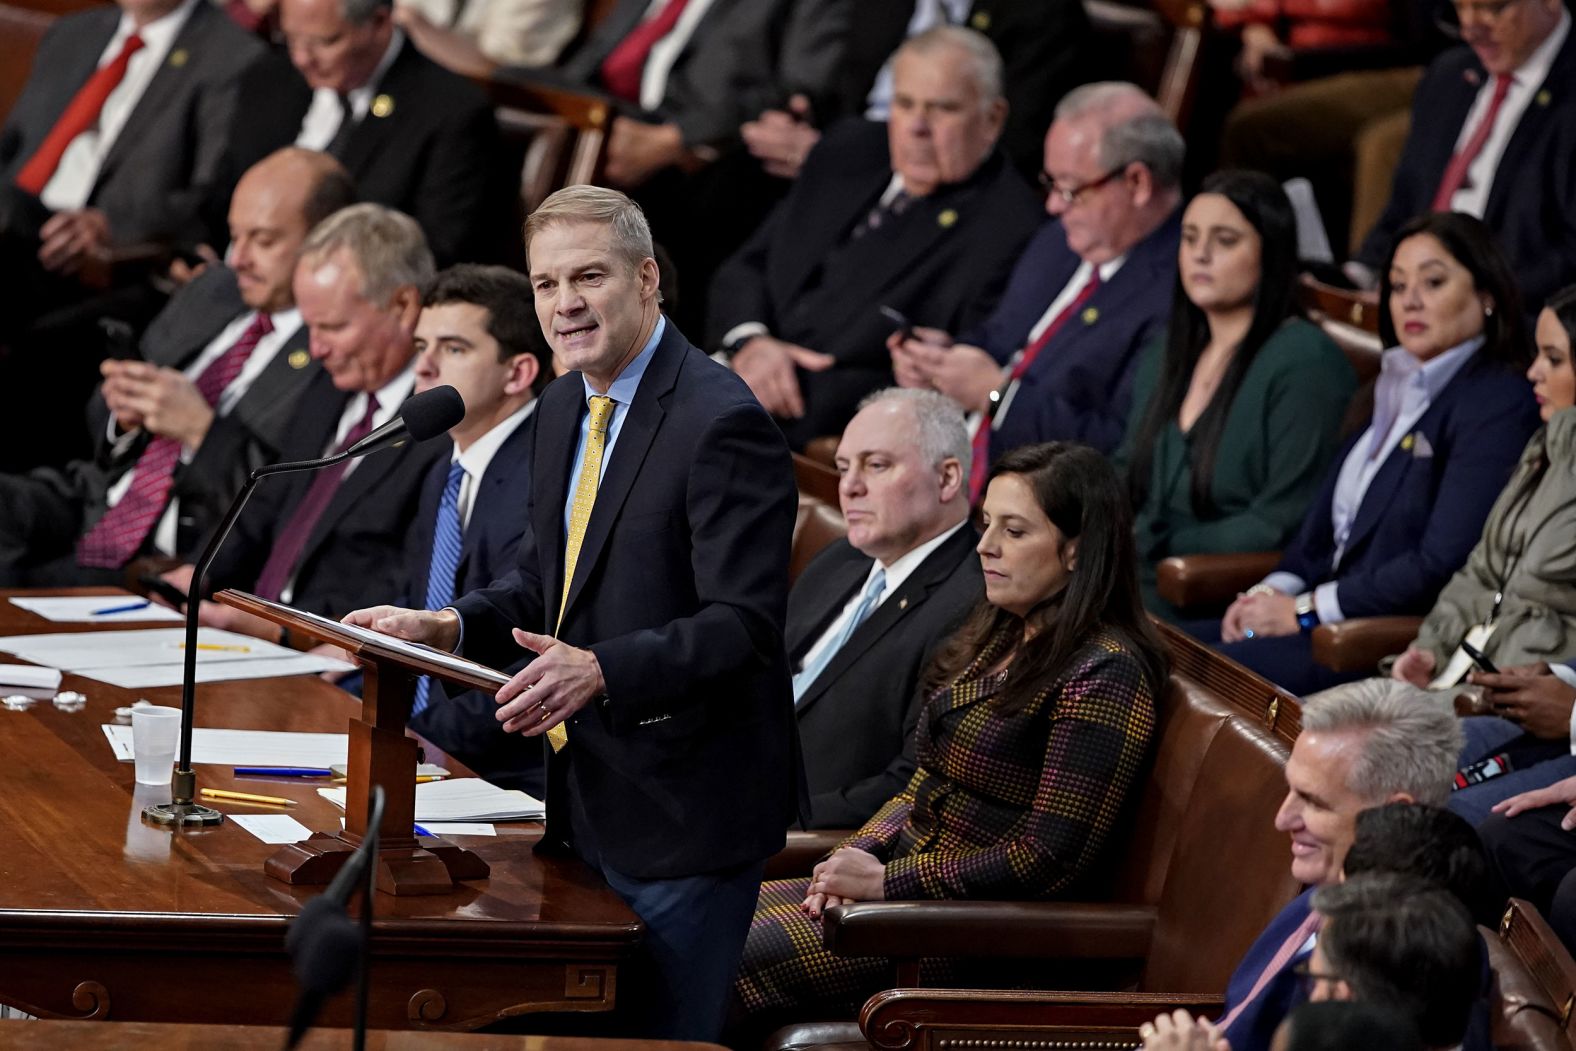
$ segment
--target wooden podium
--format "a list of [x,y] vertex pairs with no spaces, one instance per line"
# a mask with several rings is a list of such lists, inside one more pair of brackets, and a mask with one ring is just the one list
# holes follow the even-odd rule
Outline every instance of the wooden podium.
[[445,840],[414,836],[414,803],[419,745],[405,733],[418,677],[425,674],[444,681],[496,691],[509,677],[485,666],[457,658],[427,657],[403,648],[398,640],[383,641],[336,623],[241,591],[225,590],[215,595],[215,600],[279,624],[291,632],[348,650],[364,669],[361,716],[349,723],[348,774],[344,830],[338,833],[315,833],[303,842],[285,846],[265,862],[266,875],[291,884],[326,885],[360,845],[365,834],[371,786],[376,782],[385,790],[385,808],[379,834],[377,889],[397,895],[442,894],[455,889],[455,881],[487,878],[490,868],[477,855]]

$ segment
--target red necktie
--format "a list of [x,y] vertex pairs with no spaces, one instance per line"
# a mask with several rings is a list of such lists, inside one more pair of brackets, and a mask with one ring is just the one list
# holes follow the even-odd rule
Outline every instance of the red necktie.
[[[130,486],[120,500],[82,537],[78,547],[78,564],[85,567],[117,568],[125,564],[139,549],[164,510],[181,450],[181,440],[157,435],[144,449],[134,467]],[[194,385],[210,407],[215,407],[224,390],[236,379],[261,338],[274,330],[269,315],[259,312],[237,341],[202,371]]]
[[653,46],[673,29],[689,0],[667,0],[665,6],[653,17],[640,24],[611,51],[600,67],[600,74],[603,85],[611,94],[630,102],[639,103],[643,70]]
[[1453,156],[1446,169],[1432,203],[1432,211],[1450,211],[1451,199],[1465,182],[1468,170],[1481,152],[1492,132],[1498,114],[1514,79],[1509,73],[1495,76],[1494,90],[1487,111],[1468,140]]
[[[1025,348],[1013,368],[1004,387],[1020,379],[1027,371],[1038,355],[1066,322],[1080,311],[1101,285],[1098,266],[1092,268],[1089,278],[1072,300],[1051,321],[1034,341]],[[981,418],[973,437],[970,482],[970,504],[977,504],[981,496],[989,465],[989,452],[992,417],[988,413]]]
[[[314,528],[326,510],[351,462],[347,460],[332,467],[318,471],[313,482],[276,537],[269,557],[257,581],[256,593],[260,596],[277,602],[296,567]],[[374,417],[379,407],[376,397],[369,394],[365,415],[346,435],[333,451],[338,454],[369,434],[373,428]]]
[[134,34],[126,40],[120,53],[108,64],[96,70],[78,91],[37,150],[17,175],[16,184],[19,188],[36,196],[41,193],[54,174],[66,149],[76,137],[96,124],[105,101],[124,78],[131,56],[144,45],[140,36]]

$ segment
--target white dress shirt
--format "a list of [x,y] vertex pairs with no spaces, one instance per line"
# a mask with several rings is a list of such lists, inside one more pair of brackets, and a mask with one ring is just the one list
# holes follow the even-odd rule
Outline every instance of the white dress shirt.
[[[1513,74],[1514,80],[1504,99],[1489,137],[1467,171],[1467,176],[1450,201],[1451,209],[1481,218],[1484,213],[1501,158],[1519,122],[1536,95],[1543,87],[1553,63],[1570,29],[1572,16],[1562,7],[1557,27]],[[1464,121],[1453,153],[1460,150],[1477,129],[1488,110],[1494,90],[1494,76],[1486,76]]]
[[[218,415],[227,414],[302,325],[299,311],[293,307],[270,314],[272,331],[260,338],[239,374],[221,393],[215,410]],[[193,383],[204,370],[237,342],[253,322],[256,313],[248,311],[227,325],[182,372]],[[179,500],[172,495],[151,536],[154,546],[161,554],[176,556],[176,547]],[[130,489],[135,473],[132,469],[124,473],[106,493],[107,508],[115,507]],[[112,416],[108,423],[109,437],[117,452],[122,451],[139,437],[141,429],[120,434]],[[181,453],[182,462],[189,462],[196,451],[183,446]]]
[[864,601],[866,589],[878,571],[884,570],[886,575],[884,587],[871,610],[871,615],[891,596],[897,592],[909,576],[938,548],[968,523],[966,521],[953,528],[946,530],[884,566],[879,560],[873,559],[866,576],[839,613],[807,651],[795,670],[812,666],[818,659],[821,651],[840,636],[846,623]]
[[130,57],[124,77],[106,99],[96,124],[76,136],[66,148],[54,173],[41,191],[40,200],[53,212],[82,209],[89,200],[103,161],[156,73],[163,66],[175,38],[199,0],[186,0],[174,11],[138,29],[130,14],[123,14],[115,32],[99,58],[96,69],[111,63],[134,33],[141,37],[144,46]]
[[493,459],[503,444],[533,412],[537,403],[534,399],[493,427],[462,452],[456,447],[451,455],[451,463],[459,462],[464,471],[457,499],[457,507],[463,529],[468,527],[478,487]]
[[397,56],[405,38],[403,31],[395,27],[388,46],[372,74],[364,84],[346,93],[351,111],[349,115],[344,114],[338,94],[330,88],[316,88],[294,144],[300,147],[323,152],[337,135],[342,120],[350,117],[359,122],[368,113],[381,80]]
[[[642,72],[639,103],[643,109],[654,111],[659,109],[665,95],[667,82],[673,67],[692,37],[701,20],[713,5],[714,0],[690,0],[672,29],[651,47]],[[670,0],[652,0],[642,21],[653,18]]]

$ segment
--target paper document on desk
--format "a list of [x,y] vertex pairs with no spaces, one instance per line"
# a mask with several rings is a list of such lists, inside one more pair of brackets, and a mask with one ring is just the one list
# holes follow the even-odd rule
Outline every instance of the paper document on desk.
[[[196,727],[192,733],[192,762],[238,766],[295,766],[325,768],[348,761],[348,734],[238,730]],[[132,726],[104,724],[102,728],[117,759],[121,761],[132,761]]]
[[[0,650],[37,664],[48,665],[131,690],[181,684],[183,677],[185,635],[183,627],[96,633],[58,633],[0,637]],[[198,633],[197,682],[205,682],[353,670],[353,665],[328,658],[309,655],[253,637],[217,629],[201,628]]]
[[[54,622],[72,623],[171,622],[182,621],[181,615],[166,607],[145,602],[135,595],[112,595],[52,597],[12,597],[10,601],[13,605]],[[97,611],[116,609],[120,612],[102,613]],[[134,610],[124,608],[144,603]]]
[[0,664],[0,686],[30,689],[58,690],[62,677],[61,671],[55,668],[31,665]]
[[[545,804],[520,790],[505,790],[479,778],[456,778],[443,781],[420,783],[415,786],[415,822],[424,825],[429,822],[483,822],[542,819],[545,815]],[[341,809],[345,808],[346,788],[319,788],[318,793]]]

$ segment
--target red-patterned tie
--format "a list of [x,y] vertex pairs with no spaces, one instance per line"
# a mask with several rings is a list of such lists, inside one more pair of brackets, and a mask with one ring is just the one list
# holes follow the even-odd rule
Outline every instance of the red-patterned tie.
[[1497,117],[1507,94],[1514,81],[1514,77],[1508,74],[1496,75],[1493,93],[1487,110],[1469,139],[1451,159],[1443,176],[1432,203],[1432,211],[1448,211],[1453,197],[1465,182],[1468,170],[1481,152],[1491,134]]
[[[85,567],[119,568],[137,552],[164,511],[182,449],[180,440],[158,435],[146,446],[133,469],[132,480],[125,494],[82,538],[78,547],[78,564]],[[274,331],[269,314],[258,312],[237,341],[204,369],[194,384],[209,406],[216,406],[222,393],[240,373],[261,338]]]
[[134,34],[125,41],[122,49],[110,63],[95,71],[78,91],[36,151],[17,175],[16,186],[33,195],[40,194],[54,174],[66,149],[76,137],[96,124],[105,101],[124,78],[131,56],[144,45],[140,36]]
[[667,0],[665,6],[653,17],[640,24],[615,46],[599,68],[603,86],[616,97],[632,102],[639,102],[644,67],[655,44],[672,31],[689,0]]
[[[318,471],[313,482],[276,537],[268,560],[259,576],[255,591],[259,596],[276,601],[280,599],[285,585],[289,582],[313,529],[326,510],[351,462],[347,460],[334,466]],[[371,432],[379,405],[375,396],[368,394],[366,413],[334,449],[334,453],[342,452]]]
[[[1066,322],[1078,313],[1100,287],[1099,267],[1093,267],[1088,279],[1072,300],[1046,327],[1035,341],[1027,346],[1008,377],[1008,384],[1022,378],[1038,355]],[[973,436],[970,478],[970,504],[977,504],[981,496],[989,465],[989,451],[992,417],[988,414],[982,417]]]

